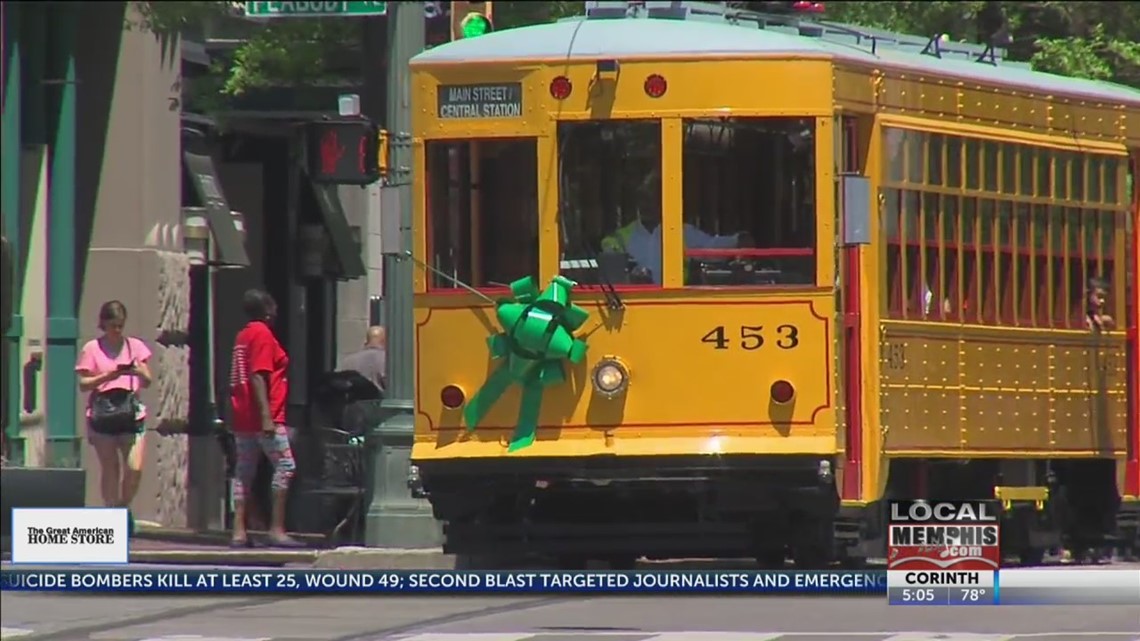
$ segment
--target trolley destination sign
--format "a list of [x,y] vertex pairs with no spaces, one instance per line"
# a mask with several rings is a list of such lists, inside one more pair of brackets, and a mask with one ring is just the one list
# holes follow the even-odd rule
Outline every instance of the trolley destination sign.
[[521,83],[505,83],[501,84],[443,85],[438,87],[438,117],[442,119],[465,119],[516,118],[521,117],[522,97]]
[[291,17],[368,16],[386,15],[387,2],[365,1],[332,2],[322,1],[307,1],[296,2],[281,1],[277,2],[243,2],[245,16],[259,18]]

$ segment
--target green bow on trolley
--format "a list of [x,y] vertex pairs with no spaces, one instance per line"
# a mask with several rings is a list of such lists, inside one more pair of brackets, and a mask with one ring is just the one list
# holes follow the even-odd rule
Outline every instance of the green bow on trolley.
[[544,291],[540,292],[533,278],[527,277],[510,283],[512,297],[496,302],[496,315],[503,332],[488,338],[492,359],[505,359],[470,400],[463,412],[468,431],[472,431],[511,384],[522,386],[522,396],[517,424],[508,451],[513,453],[534,443],[544,387],[563,383],[566,379],[563,362],[580,363],[584,359],[587,347],[585,342],[573,336],[588,318],[588,311],[570,302],[570,294],[575,282],[557,275]]

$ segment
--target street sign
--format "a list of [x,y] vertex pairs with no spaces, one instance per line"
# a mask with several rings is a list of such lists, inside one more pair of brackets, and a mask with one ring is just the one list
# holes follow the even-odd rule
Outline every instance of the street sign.
[[244,2],[244,9],[246,17],[261,18],[315,17],[335,17],[340,16],[349,17],[372,16],[386,15],[388,2],[366,1],[330,2],[323,1],[282,2]]

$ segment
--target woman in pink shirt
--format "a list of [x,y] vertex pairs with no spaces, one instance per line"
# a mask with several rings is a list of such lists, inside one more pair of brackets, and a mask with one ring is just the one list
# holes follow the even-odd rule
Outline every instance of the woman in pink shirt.
[[[125,306],[120,301],[108,301],[101,306],[99,317],[100,337],[85,344],[80,353],[76,367],[80,391],[89,392],[87,407],[87,438],[96,453],[100,467],[101,479],[100,486],[102,499],[106,507],[129,507],[139,487],[144,453],[144,423],[146,408],[138,400],[137,393],[151,383],[151,374],[148,365],[152,353],[142,340],[124,335],[123,331],[127,317]],[[98,398],[113,398],[115,403],[122,403],[125,398],[133,407],[133,419],[119,422],[92,420],[92,404]]]

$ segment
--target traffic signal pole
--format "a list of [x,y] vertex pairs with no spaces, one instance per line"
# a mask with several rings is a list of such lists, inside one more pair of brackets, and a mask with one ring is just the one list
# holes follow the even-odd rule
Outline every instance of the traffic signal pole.
[[[394,548],[424,548],[440,546],[443,533],[426,500],[412,498],[407,482],[414,431],[414,368],[413,263],[396,255],[385,255],[383,275],[385,286],[384,316],[387,333],[387,374],[388,388],[382,405],[384,418],[371,434],[373,461],[373,493],[366,519],[365,538],[367,546]],[[381,200],[387,208],[381,211],[382,217],[399,216],[400,247],[411,248],[413,215],[410,80],[409,61],[425,48],[425,16],[423,2],[393,2],[388,5],[386,127],[392,140],[390,170],[382,190],[389,193]]]

